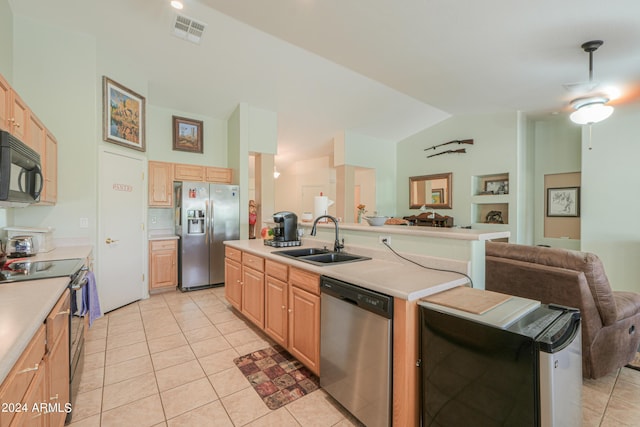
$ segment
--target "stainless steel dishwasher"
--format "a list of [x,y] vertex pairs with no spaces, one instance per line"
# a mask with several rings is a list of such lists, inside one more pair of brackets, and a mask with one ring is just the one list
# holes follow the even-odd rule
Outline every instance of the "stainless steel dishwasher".
[[321,365],[320,386],[357,418],[368,427],[391,426],[392,367],[392,334],[393,298],[386,295],[322,275],[321,282]]

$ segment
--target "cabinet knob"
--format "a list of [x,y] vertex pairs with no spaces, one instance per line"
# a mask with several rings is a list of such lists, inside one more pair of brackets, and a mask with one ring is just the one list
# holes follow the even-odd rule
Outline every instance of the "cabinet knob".
[[26,368],[20,371],[18,371],[18,374],[25,373],[33,371],[37,371],[39,368],[39,364],[36,363],[33,368]]
[[283,310],[287,308],[283,305],[282,306],[281,308],[283,309]]
[[56,318],[59,315],[65,315],[70,314],[70,310],[68,308],[67,310],[60,312],[56,314]]
[[288,311],[289,313],[293,313],[291,312],[294,310],[290,309]]

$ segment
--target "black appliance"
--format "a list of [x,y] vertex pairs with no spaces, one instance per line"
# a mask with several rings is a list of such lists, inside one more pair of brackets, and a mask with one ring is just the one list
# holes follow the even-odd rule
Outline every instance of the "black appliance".
[[279,247],[300,246],[301,242],[298,237],[297,229],[298,221],[297,214],[287,211],[283,211],[273,214],[273,219],[276,225],[273,229],[273,239],[264,241],[264,244],[270,246]]
[[22,142],[6,131],[0,131],[0,207],[23,207],[38,201],[43,185],[43,179],[39,154]]
[[[84,362],[84,318],[76,315],[77,302],[87,283],[87,274],[88,270],[83,259],[69,259],[45,261],[36,261],[21,259],[13,259],[5,263],[0,271],[0,284],[24,281],[64,277],[69,277],[71,308],[69,319],[69,371],[70,375],[69,392],[69,398],[72,407],[79,388]],[[66,417],[66,423],[70,422],[73,413],[71,410]]]
[[420,321],[421,399],[422,426],[461,426],[580,426],[582,418],[581,409],[582,371],[580,314],[578,310],[550,305],[542,305],[536,301],[514,297],[484,314],[473,314],[431,303],[420,302]]

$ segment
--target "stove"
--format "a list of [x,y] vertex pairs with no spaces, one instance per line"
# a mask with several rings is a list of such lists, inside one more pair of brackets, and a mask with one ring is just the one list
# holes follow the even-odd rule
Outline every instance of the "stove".
[[28,259],[20,258],[22,259],[11,259],[6,262],[0,271],[0,284],[13,282],[33,280],[62,277],[68,277],[73,278],[81,269],[84,264],[84,260],[80,259],[69,259],[45,261],[35,261]]

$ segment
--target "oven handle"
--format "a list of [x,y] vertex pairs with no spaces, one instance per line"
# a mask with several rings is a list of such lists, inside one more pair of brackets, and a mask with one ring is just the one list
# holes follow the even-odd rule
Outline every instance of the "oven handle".
[[83,266],[80,270],[77,275],[71,283],[71,289],[74,290],[78,290],[85,286],[87,283],[87,277],[86,277],[89,270],[89,268],[85,266]]

